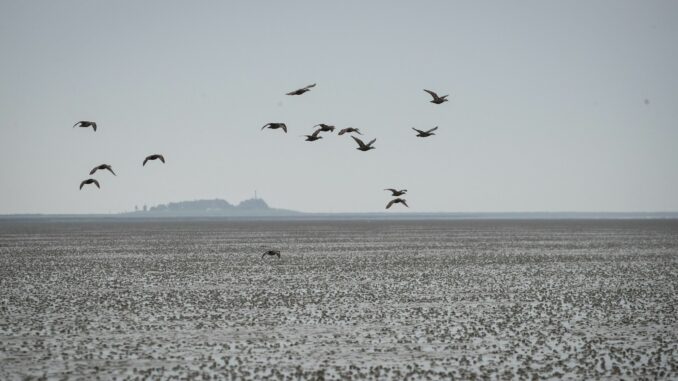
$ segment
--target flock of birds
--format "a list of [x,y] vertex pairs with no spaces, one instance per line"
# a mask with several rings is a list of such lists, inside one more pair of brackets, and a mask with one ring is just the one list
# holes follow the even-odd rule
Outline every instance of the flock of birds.
[[[319,128],[309,135],[303,135],[306,141],[312,142],[323,138],[319,133],[326,132],[332,133],[337,127],[323,123],[312,126]],[[386,210],[395,204],[402,204],[409,208],[405,199],[398,197],[405,194],[407,190],[399,190],[388,188],[384,190],[391,191],[394,198],[387,203]],[[376,148],[374,145],[376,138],[366,143],[354,135],[350,136],[358,145],[357,150],[366,152]],[[275,130],[282,129],[286,134],[288,131],[287,125],[282,122],[271,122],[264,125],[260,130],[269,129]],[[435,92],[430,90],[424,89],[424,91],[431,95],[433,99],[429,102],[436,104],[441,104],[447,101],[448,95],[440,96]],[[434,131],[438,130],[438,126],[426,131],[412,128],[416,133],[416,137],[426,138],[435,135]],[[315,83],[285,94],[292,96],[297,95],[301,95],[311,90],[316,85]],[[358,128],[348,127],[343,129],[339,130],[338,135],[351,134],[357,134],[362,135]]]
[[[318,127],[314,132],[309,135],[303,135],[306,141],[312,142],[323,138],[320,134],[324,132],[332,133],[337,127],[323,123],[320,123],[312,127]],[[406,194],[406,189],[399,190],[391,188],[384,189],[391,192],[391,196],[395,197],[386,204],[386,210],[395,204],[401,204],[408,208],[406,200],[400,197]],[[376,138],[366,143],[361,139],[354,135],[350,135],[353,140],[358,144],[357,150],[366,152],[377,148],[374,145]],[[287,124],[280,122],[271,122],[264,125],[260,130],[269,129],[282,129],[284,133],[288,132]],[[432,90],[423,89],[433,98],[430,102],[436,104],[441,104],[447,101],[448,95],[440,96]],[[425,138],[434,135],[439,126],[425,131],[413,128],[417,137]],[[102,164],[93,168],[90,172],[90,177],[100,170],[102,171],[107,170],[116,176],[111,164]],[[316,86],[316,83],[304,87],[287,93],[285,95],[296,96],[301,95],[309,91]],[[72,127],[91,128],[96,132],[97,128],[96,122],[88,121],[79,121]],[[143,161],[142,167],[149,161],[158,160],[165,164],[165,159],[163,155],[159,154],[153,154],[146,157]],[[363,135],[358,128],[348,127],[338,131],[338,135],[351,134]],[[82,189],[86,185],[93,184],[100,189],[100,183],[94,178],[90,178],[81,181],[79,189]],[[280,252],[267,254],[280,256]]]
[[[117,177],[113,169],[111,164],[100,164],[92,169],[89,173],[90,176],[94,175],[98,170],[107,170]],[[73,127],[89,128],[90,126],[96,133],[97,127],[96,122],[88,121],[80,121],[73,125]],[[148,161],[153,160],[159,160],[163,163],[165,163],[165,159],[163,155],[159,154],[153,154],[146,157],[143,162],[142,166],[145,166]],[[100,183],[96,179],[92,178],[84,179],[80,184],[79,189],[81,190],[85,185],[94,184],[98,188],[100,188]]]

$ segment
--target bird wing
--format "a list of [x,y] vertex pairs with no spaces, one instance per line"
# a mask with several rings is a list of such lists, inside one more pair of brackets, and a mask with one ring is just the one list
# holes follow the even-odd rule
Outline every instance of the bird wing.
[[143,162],[143,165],[141,166],[145,166],[145,165],[149,159],[149,157],[146,157]]
[[385,190],[391,191],[391,192],[395,193],[396,191],[395,189],[391,188],[387,188],[383,190]]
[[262,127],[261,130],[265,129],[266,128],[272,124],[273,123],[268,123]]
[[427,134],[432,132],[438,129],[438,126],[435,127],[425,132],[427,133]]
[[261,258],[264,258],[267,254],[269,252],[265,252],[263,253]]
[[77,122],[77,123],[72,126],[75,127],[82,123],[82,121],[81,121]]
[[367,147],[366,146],[363,141],[353,136],[350,137],[352,137],[354,141],[356,141],[361,148]]
[[165,163],[165,159],[163,155],[157,155],[157,159],[158,158],[164,163]]
[[91,170],[89,174],[92,175],[98,170],[98,166],[96,167],[95,167]]
[[98,181],[96,179],[92,179],[94,184],[100,189],[100,185]]
[[338,134],[338,135],[342,135],[347,132],[347,129],[343,129],[339,131]]
[[425,89],[423,90],[428,93],[435,99],[439,98],[438,96],[435,92]]
[[282,123],[282,128],[285,133],[287,133],[287,128],[286,124]]
[[323,129],[319,129],[315,131],[314,131],[312,135],[310,136],[317,137],[318,135],[322,130]]
[[424,132],[424,131],[417,129],[413,127],[411,128],[420,134],[423,134]]
[[406,200],[402,199],[400,202],[405,205],[405,206],[409,208],[409,207],[406,202]]
[[96,132],[97,128],[97,124],[94,122],[93,121],[92,126],[94,131]]
[[315,87],[316,85],[315,83],[299,89],[298,89],[288,93],[285,94],[288,95],[300,95],[307,91],[309,91],[309,89]]
[[360,130],[356,128],[352,130],[355,131],[353,132],[360,134],[361,135],[363,134],[359,131]]
[[86,180],[83,180],[80,184],[79,190],[80,188],[80,191],[85,184],[86,184]]
[[387,204],[386,209],[389,209],[395,202],[395,200],[392,200]]
[[117,176],[113,170],[111,166],[107,166],[106,169],[110,171],[114,176]]
[[373,144],[376,142],[376,138],[374,139],[367,144],[367,146],[372,146],[372,144]]

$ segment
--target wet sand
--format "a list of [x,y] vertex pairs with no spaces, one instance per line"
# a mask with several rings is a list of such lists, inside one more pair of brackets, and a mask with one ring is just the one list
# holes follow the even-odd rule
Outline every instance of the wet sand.
[[[678,378],[678,220],[594,221],[291,221],[285,222],[165,221],[93,221],[1,221],[0,231],[0,379],[46,378],[192,378],[213,377],[291,379],[348,378],[358,379],[419,378],[442,379],[501,378],[647,379]],[[281,249],[282,259],[260,257],[266,248]]]

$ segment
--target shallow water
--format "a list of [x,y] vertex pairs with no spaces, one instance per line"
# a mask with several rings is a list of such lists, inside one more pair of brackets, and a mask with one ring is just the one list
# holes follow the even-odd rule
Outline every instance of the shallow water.
[[[0,221],[0,379],[20,379],[25,377],[72,378],[196,378],[204,376],[262,378],[432,378],[506,378],[646,379],[678,378],[678,220],[596,221],[285,221],[262,222],[194,221],[91,221]],[[282,259],[260,257],[266,248],[281,249]]]

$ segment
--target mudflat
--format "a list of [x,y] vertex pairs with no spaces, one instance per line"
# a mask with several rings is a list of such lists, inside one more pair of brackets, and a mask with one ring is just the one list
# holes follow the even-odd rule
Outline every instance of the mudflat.
[[[677,378],[678,370],[678,220],[570,220],[350,221],[117,221],[107,219],[84,221],[0,221],[0,378],[133,378],[146,376],[168,378],[234,377],[287,379],[348,378],[514,378]],[[267,249],[281,250],[281,258],[260,256]]]

